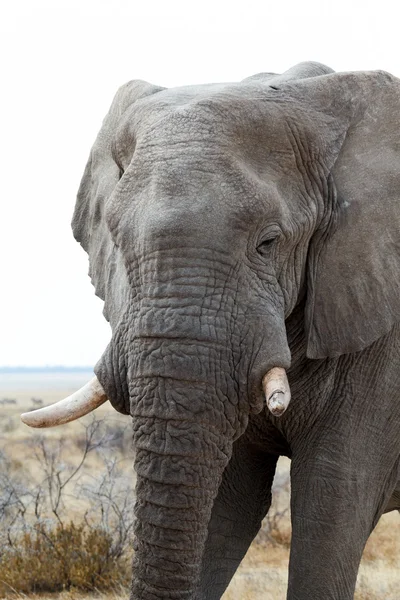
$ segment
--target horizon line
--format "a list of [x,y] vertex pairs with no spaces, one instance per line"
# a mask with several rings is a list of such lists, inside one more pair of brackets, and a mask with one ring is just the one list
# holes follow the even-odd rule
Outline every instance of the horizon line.
[[40,365],[32,366],[22,365],[12,366],[8,365],[0,366],[0,373],[37,372],[68,372],[89,371],[93,371],[94,365]]

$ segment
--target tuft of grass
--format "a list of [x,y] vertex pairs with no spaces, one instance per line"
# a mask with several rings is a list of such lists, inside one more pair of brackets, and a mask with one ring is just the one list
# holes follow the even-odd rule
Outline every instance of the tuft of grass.
[[119,586],[128,585],[130,578],[130,560],[125,556],[117,556],[113,553],[111,536],[100,528],[90,529],[85,525],[76,525],[72,522],[65,526],[58,524],[51,529],[39,525],[33,532],[25,533],[17,546],[8,548],[2,555],[0,561],[0,596],[5,596],[16,592],[25,594],[30,593],[57,592],[75,590],[87,592],[112,590]]

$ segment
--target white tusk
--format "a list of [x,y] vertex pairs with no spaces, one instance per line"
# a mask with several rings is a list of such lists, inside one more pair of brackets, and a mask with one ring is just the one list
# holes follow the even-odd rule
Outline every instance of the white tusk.
[[38,409],[21,415],[21,420],[27,425],[38,428],[51,427],[67,423],[77,419],[85,415],[94,410],[102,404],[107,401],[107,396],[97,377],[95,377],[73,394],[64,399],[49,406]]
[[263,378],[262,385],[268,408],[274,416],[281,416],[286,410],[289,404],[291,397],[291,393],[285,369],[277,367],[270,369]]

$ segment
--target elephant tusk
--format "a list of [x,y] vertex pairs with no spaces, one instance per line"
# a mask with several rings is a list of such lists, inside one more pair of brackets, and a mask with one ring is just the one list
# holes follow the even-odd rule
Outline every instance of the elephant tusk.
[[263,378],[262,385],[266,401],[268,408],[273,415],[279,417],[285,412],[289,404],[291,397],[291,393],[285,369],[278,367],[276,367],[267,372],[267,373]]
[[81,417],[96,409],[102,404],[107,401],[107,396],[97,377],[95,377],[77,391],[66,398],[49,406],[38,409],[21,415],[22,422],[29,426],[38,428],[51,427],[68,423]]

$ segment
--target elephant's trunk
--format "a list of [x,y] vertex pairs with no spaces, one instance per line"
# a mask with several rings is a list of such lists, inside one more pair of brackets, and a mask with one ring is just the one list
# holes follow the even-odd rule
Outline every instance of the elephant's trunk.
[[183,310],[166,310],[156,305],[160,302],[154,299],[150,309],[137,319],[130,345],[132,350],[128,376],[131,414],[133,418],[134,444],[136,451],[135,468],[137,473],[136,532],[137,540],[134,567],[132,600],[152,600],[164,598],[180,600],[193,600],[200,572],[201,562],[212,508],[224,470],[230,458],[233,441],[246,421],[246,415],[238,408],[240,403],[233,365],[232,344],[228,343],[226,328],[220,327],[218,331],[203,318],[193,318],[190,307]]
[[136,548],[132,589],[132,600],[152,600],[164,598],[180,600],[192,600],[200,573],[201,561],[213,504],[222,474],[231,455],[231,444],[210,424],[197,422],[194,415],[192,420],[149,418],[135,419],[134,427],[137,452],[135,464],[138,480],[137,484],[136,525]]

